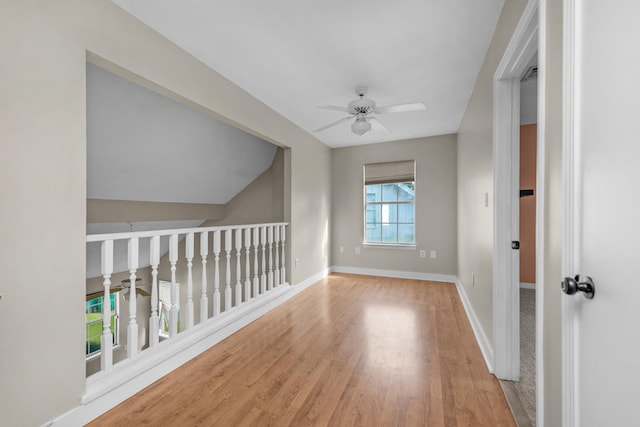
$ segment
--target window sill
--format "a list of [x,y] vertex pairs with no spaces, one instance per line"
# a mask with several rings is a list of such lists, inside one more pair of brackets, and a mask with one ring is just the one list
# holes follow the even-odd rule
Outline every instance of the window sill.
[[386,243],[388,244],[382,243],[363,243],[362,246],[366,248],[390,249],[407,250],[416,250],[417,246],[416,244],[402,244]]

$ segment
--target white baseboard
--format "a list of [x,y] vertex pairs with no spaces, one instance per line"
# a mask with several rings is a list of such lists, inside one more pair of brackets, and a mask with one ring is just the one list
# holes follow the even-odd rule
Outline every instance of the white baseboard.
[[424,280],[446,282],[455,282],[456,278],[454,275],[448,275],[431,273],[415,272],[392,270],[386,270],[354,267],[340,266],[334,266],[330,268],[331,272],[352,274],[367,275],[385,277],[403,278],[410,279]]
[[493,373],[493,361],[494,359],[492,346],[489,342],[470,302],[463,285],[457,277],[454,282],[460,296],[464,308],[481,351],[485,360],[489,372]]
[[535,290],[536,288],[536,287],[535,283],[532,283],[520,282],[520,288],[523,289],[530,289]]
[[331,268],[327,268],[323,270],[306,279],[294,286],[296,294],[302,291],[307,288],[313,284],[326,277],[332,272]]
[[455,283],[459,295],[477,341],[489,371],[493,374],[493,350],[474,311],[463,286],[456,276],[430,273],[389,270],[384,270],[364,268],[340,266],[333,266],[330,271],[342,273],[401,278],[448,282]]
[[45,424],[46,427],[60,427],[84,425],[91,421],[203,352],[328,275],[330,269],[326,269],[293,286],[285,283],[257,300],[242,305],[220,315],[215,322],[210,321],[204,324],[195,326],[191,332],[179,335],[170,341],[163,342],[153,351],[147,350],[135,359],[124,361],[115,365],[109,375],[97,374],[87,379],[87,388],[80,405],[59,417]]

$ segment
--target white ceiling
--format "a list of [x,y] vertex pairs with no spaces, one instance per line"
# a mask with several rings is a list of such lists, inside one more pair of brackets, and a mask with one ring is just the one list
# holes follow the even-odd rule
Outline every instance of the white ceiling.
[[87,198],[95,199],[225,204],[272,165],[277,147],[272,144],[154,92],[95,66],[87,63]]
[[393,131],[390,135],[369,134],[361,137],[351,134],[349,121],[315,135],[328,146],[337,147],[452,133],[457,131],[496,25],[504,0],[333,0],[315,1],[265,0],[226,1],[182,0],[112,0],[117,4],[278,112],[309,132],[344,117],[345,113],[317,109],[321,105],[345,105],[355,97],[355,86],[364,85],[370,88],[368,96],[380,106],[421,101],[428,107],[423,111],[384,115],[378,118]]

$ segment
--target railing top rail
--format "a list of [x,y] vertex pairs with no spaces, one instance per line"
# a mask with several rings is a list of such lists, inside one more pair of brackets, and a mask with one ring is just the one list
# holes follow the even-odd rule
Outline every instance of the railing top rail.
[[175,229],[153,230],[147,231],[125,232],[116,233],[96,234],[86,235],[86,243],[95,242],[99,242],[107,240],[120,240],[135,237],[141,238],[157,236],[166,236],[176,234],[198,233],[214,231],[222,231],[234,229],[247,229],[272,226],[288,225],[288,222],[276,222],[272,223],[247,224],[237,225],[232,225]]

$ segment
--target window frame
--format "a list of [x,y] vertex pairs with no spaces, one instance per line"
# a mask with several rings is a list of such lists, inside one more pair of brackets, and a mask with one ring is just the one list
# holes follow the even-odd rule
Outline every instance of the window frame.
[[[112,336],[113,338],[112,349],[117,349],[120,345],[120,339],[119,335],[120,329],[119,323],[120,317],[120,291],[116,292],[110,292],[110,299],[112,295],[114,299],[114,308],[110,310],[113,321]],[[91,320],[90,321],[86,319],[87,312],[85,307],[85,352],[88,350],[89,337],[87,333],[89,326],[96,323],[103,325],[102,311],[99,319]],[[85,361],[91,361],[101,356],[102,348],[100,344],[100,349],[91,353],[85,353]],[[93,298],[86,300],[86,303],[102,298],[104,304],[104,293]],[[102,334],[102,325],[100,329],[101,330],[100,337]]]
[[[417,246],[417,205],[416,201],[417,197],[417,187],[416,164],[416,160],[405,160],[413,162],[413,181],[404,180],[400,180],[392,178],[388,180],[378,180],[374,183],[367,184],[366,175],[366,169],[367,165],[374,165],[379,163],[371,163],[363,165],[362,183],[363,201],[362,209],[363,217],[363,232],[362,245],[365,247],[376,247],[400,249],[408,249],[415,250]],[[372,205],[383,205],[393,204],[396,206],[403,204],[409,204],[413,206],[413,225],[414,241],[410,243],[400,242],[367,241],[367,208]],[[414,191],[413,200],[409,201],[401,201],[397,199],[394,202],[382,201],[382,194],[379,202],[368,202],[367,197],[367,189],[368,185],[381,185],[394,183],[397,184],[406,182],[412,182]],[[396,222],[389,224],[394,224],[397,226],[401,224],[412,224],[410,223],[399,223],[396,215]]]

